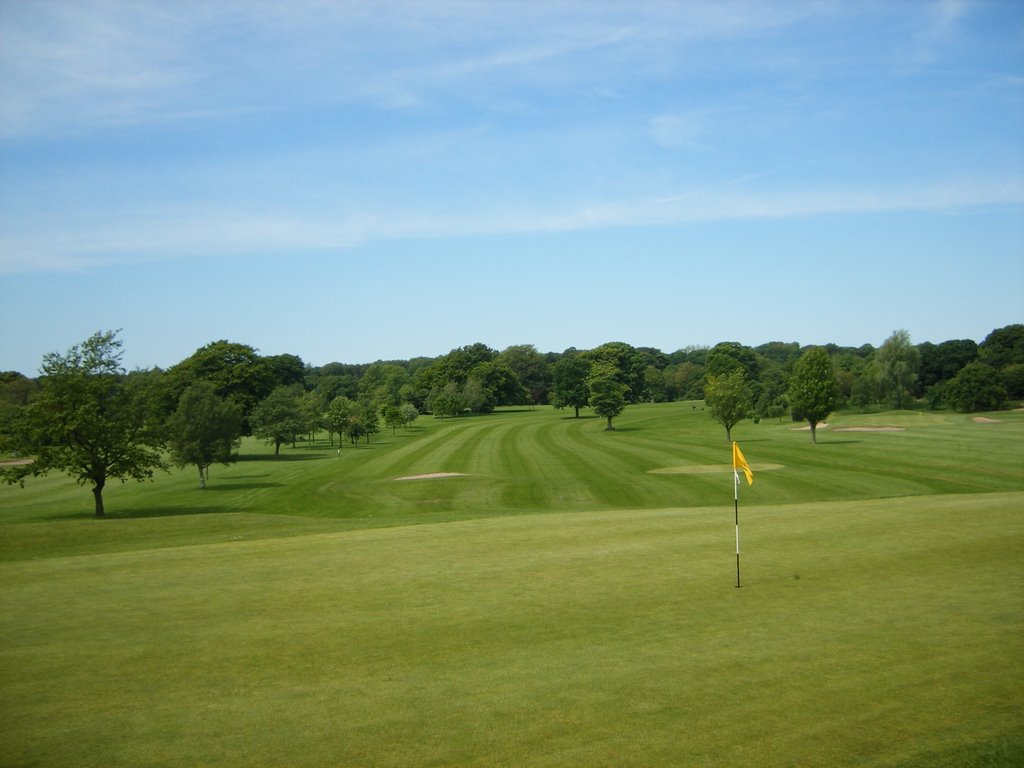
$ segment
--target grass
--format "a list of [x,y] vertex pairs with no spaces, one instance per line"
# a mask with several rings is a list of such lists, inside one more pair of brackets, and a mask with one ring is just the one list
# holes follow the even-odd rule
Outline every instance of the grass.
[[[442,422],[421,419],[418,429],[358,448],[298,447],[278,463],[250,443],[246,461],[216,470],[206,491],[195,489],[191,471],[111,489],[108,521],[90,520],[88,491],[55,477],[0,491],[0,765],[56,766],[761,765],[1018,765],[1024,758],[1024,439],[1022,413],[987,414],[1000,422],[980,425],[961,415],[905,413],[839,416],[814,446],[790,424],[741,424],[735,433],[756,473],[755,486],[742,489],[743,589],[734,588],[730,455],[720,428],[688,403],[628,408],[610,435],[596,419],[575,420],[545,409]],[[441,471],[466,472],[468,477],[396,482],[394,477]],[[904,432],[836,432],[843,426],[902,425]],[[651,473],[653,469],[715,467],[723,470]]]

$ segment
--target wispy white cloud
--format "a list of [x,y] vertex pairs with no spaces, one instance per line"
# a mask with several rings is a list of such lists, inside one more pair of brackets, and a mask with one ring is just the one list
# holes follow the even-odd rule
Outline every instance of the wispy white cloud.
[[347,249],[383,240],[583,231],[620,227],[682,225],[702,222],[804,218],[822,215],[886,214],[900,212],[962,212],[984,206],[1024,206],[1024,179],[962,179],[934,184],[883,189],[830,187],[790,190],[758,186],[762,173],[712,186],[681,190],[675,195],[627,200],[595,200],[551,208],[470,209],[453,212],[407,209],[320,212],[297,211],[269,213],[197,209],[133,214],[130,227],[121,220],[84,223],[57,234],[30,232],[0,235],[0,273],[72,271],[114,264],[242,254],[283,253]]

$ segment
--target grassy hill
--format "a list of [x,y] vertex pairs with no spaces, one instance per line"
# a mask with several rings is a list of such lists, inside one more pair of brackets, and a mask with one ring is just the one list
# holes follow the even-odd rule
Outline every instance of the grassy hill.
[[421,418],[414,429],[379,435],[369,446],[300,445],[275,462],[266,448],[247,442],[243,461],[215,470],[204,492],[190,470],[108,489],[108,520],[92,520],[89,491],[56,476],[0,490],[0,753],[1,765],[373,765],[1016,765],[1024,754],[1024,413],[985,414],[990,421],[937,413],[842,414],[820,433],[818,446],[792,423],[742,423],[734,432],[755,472],[755,485],[741,488],[744,587],[736,590],[730,457],[723,430],[693,403],[628,407],[610,434],[597,419],[573,419],[548,408],[442,421]]

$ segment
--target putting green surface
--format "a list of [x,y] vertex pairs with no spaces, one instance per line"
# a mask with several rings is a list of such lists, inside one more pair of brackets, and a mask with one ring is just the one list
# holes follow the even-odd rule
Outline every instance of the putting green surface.
[[[54,478],[2,490],[0,625],[0,765],[76,766],[563,765],[895,766],[1020,764],[1024,743],[1024,483],[1013,467],[1022,427],[1011,414],[995,425],[955,419],[879,434],[820,435],[818,447],[786,425],[749,425],[743,448],[757,472],[754,487],[741,486],[742,588],[736,589],[731,472],[651,475],[657,467],[722,465],[723,436],[680,407],[648,406],[614,435],[602,433],[596,420],[566,421],[550,411],[435,424],[366,449],[299,449],[281,463],[252,459],[214,472],[210,493],[192,489],[190,473],[117,488],[109,504],[114,520],[92,521],[76,505],[89,492]],[[591,509],[616,493],[634,499],[639,490],[613,488],[627,475],[659,503]],[[695,434],[674,451],[656,423],[659,408],[673,431],[692,422]],[[714,488],[717,504],[663,504],[667,492],[699,497],[706,482]],[[556,483],[561,471],[587,478],[603,458],[612,479]],[[577,445],[574,456],[530,455],[544,441]],[[325,498],[317,516],[286,510],[290,487],[303,507]],[[397,477],[460,471],[467,476],[395,481]],[[877,497],[856,486],[875,470]],[[843,497],[827,499],[832,474]],[[758,473],[757,461],[782,467]]]

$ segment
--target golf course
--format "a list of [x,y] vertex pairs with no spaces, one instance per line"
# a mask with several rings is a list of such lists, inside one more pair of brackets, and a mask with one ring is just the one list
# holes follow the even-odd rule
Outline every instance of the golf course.
[[500,408],[492,414],[440,419],[427,416],[354,445],[323,434],[280,448],[246,437],[235,464],[214,465],[202,490],[194,468],[157,473],[152,481],[109,484],[105,519],[95,519],[89,489],[57,472],[0,489],[0,766],[879,766],[1010,766],[1024,764],[1024,412],[839,411],[810,439],[805,423],[774,419],[740,422],[732,430],[755,476],[739,486],[742,587],[737,588],[733,471],[725,431],[698,401],[629,405],[608,432],[589,409]]

